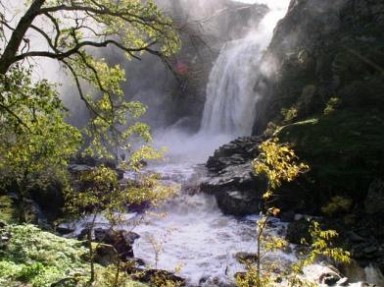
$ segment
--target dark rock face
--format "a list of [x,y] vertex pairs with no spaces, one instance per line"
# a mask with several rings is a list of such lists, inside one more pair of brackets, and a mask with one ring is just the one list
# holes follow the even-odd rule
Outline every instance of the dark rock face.
[[253,174],[252,165],[252,161],[256,156],[258,152],[257,146],[260,141],[260,137],[250,137],[248,138],[239,138],[226,145],[220,147],[208,161],[206,165],[208,169],[208,173],[206,178],[202,179],[200,189],[204,192],[215,195],[219,207],[224,213],[239,216],[243,216],[249,214],[256,213],[260,211],[261,194],[265,191],[265,181]]
[[[304,176],[298,184],[287,185],[283,187],[284,200],[291,200],[288,206],[299,207],[300,212],[315,213],[320,211],[320,207],[326,204],[331,196],[340,195],[350,198],[360,205],[364,202],[371,182],[376,178],[381,178],[384,167],[384,155],[382,147],[384,140],[384,117],[382,111],[384,107],[384,48],[382,44],[384,40],[384,2],[372,0],[299,0],[292,0],[287,14],[277,25],[266,59],[274,70],[274,76],[262,80],[264,84],[263,92],[264,96],[257,106],[258,111],[254,130],[261,133],[270,121],[285,127],[277,134],[281,139],[291,143],[299,157],[310,165],[311,171]],[[297,114],[293,120],[283,116],[281,110],[293,108]],[[379,209],[372,206],[368,212]],[[378,192],[372,197],[378,200]]]
[[[352,259],[352,265],[341,266],[340,270],[345,275],[352,280],[360,280],[364,275],[363,269],[372,266],[384,274],[384,251],[382,247],[384,240],[384,232],[381,222],[376,215],[367,215],[361,212],[356,214],[350,214],[348,220],[351,222],[346,223],[344,218],[316,218],[316,219],[304,217],[298,220],[289,223],[285,237],[288,242],[299,245],[304,238],[306,243],[311,243],[311,237],[308,231],[312,220],[319,222],[322,230],[336,230],[339,236],[332,241],[332,245],[336,246],[340,246],[344,249],[349,251]],[[307,247],[303,247],[305,252]]]
[[239,252],[235,254],[235,257],[238,262],[242,264],[248,265],[256,263],[258,261],[258,257],[257,254],[245,252]]

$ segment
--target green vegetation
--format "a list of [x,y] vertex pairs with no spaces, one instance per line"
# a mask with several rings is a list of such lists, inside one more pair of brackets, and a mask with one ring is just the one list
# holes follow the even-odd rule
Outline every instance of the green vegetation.
[[[77,216],[88,214],[93,217],[88,227],[87,244],[89,253],[90,271],[90,280],[92,283],[95,279],[95,266],[94,262],[95,256],[95,250],[99,245],[93,246],[92,241],[92,235],[97,216],[103,214],[109,220],[111,229],[120,222],[119,212],[124,212],[129,204],[140,204],[145,201],[153,206],[169,197],[175,189],[171,186],[163,186],[158,183],[156,175],[143,175],[141,181],[138,180],[133,182],[126,187],[122,187],[119,183],[116,171],[102,165],[91,170],[82,172],[79,182],[84,186],[78,193],[69,192],[66,199],[66,205],[68,213]],[[117,280],[119,277],[119,271],[120,263],[117,259],[115,272]]]
[[[62,286],[88,286],[89,274],[89,263],[85,260],[87,251],[80,241],[59,237],[51,233],[42,231],[36,227],[31,225],[8,225],[0,230],[2,237],[2,242],[7,235],[10,240],[0,246],[0,285],[12,287],[20,286],[24,283],[28,283],[35,287]],[[110,269],[97,265],[96,268],[96,282],[94,286],[112,286],[107,284],[107,274],[113,273]],[[121,286],[143,286],[142,284],[134,282],[126,277],[122,276],[125,281]]]
[[[284,270],[283,274],[276,274],[274,271],[278,264],[277,262],[268,262],[264,260],[264,256],[267,252],[281,250],[287,247],[288,243],[284,240],[267,234],[266,229],[269,217],[278,215],[280,210],[271,206],[257,224],[257,264],[249,263],[246,264],[246,273],[236,275],[236,282],[238,287],[248,287],[252,286],[261,287],[276,286],[281,281],[287,282],[289,286],[317,286],[317,283],[308,281],[302,278],[301,274],[304,266],[314,263],[320,258],[326,258],[338,262],[349,262],[350,254],[342,249],[332,245],[332,240],[339,235],[335,230],[323,230],[318,222],[312,222],[309,231],[311,242],[301,242],[308,246],[308,250],[305,254],[301,254],[301,258],[287,270]],[[289,182],[295,180],[300,174],[309,171],[309,166],[301,162],[290,145],[280,143],[276,137],[262,142],[259,147],[260,155],[253,161],[254,172],[257,174],[263,174],[267,177],[268,183],[268,187],[263,199],[273,202],[275,197],[278,197],[278,188],[285,182]]]
[[24,201],[32,189],[44,189],[46,185],[60,179],[62,183],[66,183],[67,160],[79,149],[81,135],[78,130],[65,122],[66,111],[53,86],[44,80],[32,84],[31,72],[20,67],[13,68],[6,76],[1,76],[0,87],[1,103],[0,108],[1,115],[0,138],[0,190],[10,190],[19,196],[20,221],[26,221]]
[[382,175],[384,168],[384,154],[382,148],[384,137],[383,131],[384,125],[384,119],[381,113],[372,111],[364,113],[360,111],[342,110],[333,113],[320,116],[311,121],[305,121],[283,127],[278,131],[277,136],[283,141],[288,141],[294,143],[297,153],[311,165],[311,171],[307,174],[311,181],[310,186],[312,200],[317,201],[317,206],[326,205],[331,198],[338,195],[349,198],[355,203],[361,202],[367,191],[368,186],[373,179]]
[[[111,151],[119,147],[128,154],[126,167],[137,170],[144,159],[156,157],[156,153],[147,144],[151,139],[149,127],[138,120],[146,110],[144,105],[138,102],[129,102],[125,100],[121,84],[125,80],[125,71],[118,65],[112,65],[93,50],[96,48],[111,47],[125,54],[129,58],[138,58],[144,52],[151,53],[163,58],[175,52],[179,46],[179,40],[170,20],[164,16],[152,1],[121,1],[117,3],[108,1],[84,1],[80,2],[39,0],[26,3],[25,12],[16,25],[10,21],[13,17],[7,3],[2,7],[0,27],[0,114],[0,192],[13,191],[18,197],[19,210],[24,210],[25,199],[36,189],[41,190],[53,185],[59,186],[66,192],[70,191],[68,184],[67,164],[70,157],[80,150],[96,158],[110,158],[114,156]],[[89,112],[89,122],[87,126],[79,129],[67,124],[64,119],[69,115],[57,92],[57,86],[45,80],[33,80],[31,75],[34,67],[20,64],[24,61],[39,57],[46,57],[57,61],[73,78],[79,96],[83,101]],[[44,44],[29,38],[31,29]],[[133,149],[133,141],[139,142],[141,147],[137,150]],[[25,216],[21,211],[20,220],[27,221]]]
[[[171,20],[163,15],[153,1],[128,0],[116,1],[95,0],[87,1],[38,0],[26,2],[20,18],[13,14],[10,1],[0,6],[0,176],[1,218],[7,221],[29,222],[27,205],[31,197],[54,198],[63,198],[67,207],[78,216],[89,213],[95,217],[103,211],[110,215],[126,206],[127,202],[157,201],[169,194],[170,189],[157,186],[157,176],[145,175],[136,182],[130,182],[124,191],[118,183],[116,171],[104,166],[95,167],[92,171],[80,174],[81,190],[77,189],[68,171],[68,161],[80,153],[88,155],[100,161],[115,158],[117,146],[127,156],[123,168],[139,171],[145,160],[158,158],[162,155],[150,147],[151,136],[149,126],[139,121],[147,109],[141,102],[127,102],[121,84],[126,80],[125,69],[103,58],[96,49],[108,48],[126,55],[128,60],[134,58],[139,59],[143,53],[150,53],[164,60],[179,48],[179,40]],[[1,254],[0,285],[19,286],[21,282],[39,286],[65,286],[82,286],[89,283],[88,263],[83,258],[85,250],[77,241],[69,241],[41,231],[30,225],[20,226],[9,226],[3,229],[11,234],[11,239]],[[75,127],[65,122],[70,113],[64,105],[57,84],[35,78],[31,59],[38,65],[40,56],[57,61],[65,72],[72,78],[78,94],[88,111],[89,122],[86,126]],[[93,286],[133,286],[131,282],[125,283],[126,275],[115,276],[118,266],[103,268],[93,263],[92,243],[90,247],[91,279]],[[61,208],[52,202],[52,209]],[[14,193],[12,200],[7,194]],[[51,200],[42,200],[49,205]]]

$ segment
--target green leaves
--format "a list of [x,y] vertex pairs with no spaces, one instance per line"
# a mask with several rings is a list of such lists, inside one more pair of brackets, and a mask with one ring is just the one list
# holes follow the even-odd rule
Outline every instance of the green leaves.
[[22,68],[16,68],[0,79],[0,119],[1,123],[0,130],[0,182],[4,185],[11,181],[16,183],[22,188],[24,192],[34,184],[42,185],[51,179],[54,175],[65,171],[68,158],[76,152],[81,142],[81,134],[77,129],[65,122],[66,110],[59,99],[54,86],[43,80],[32,85],[30,72]]

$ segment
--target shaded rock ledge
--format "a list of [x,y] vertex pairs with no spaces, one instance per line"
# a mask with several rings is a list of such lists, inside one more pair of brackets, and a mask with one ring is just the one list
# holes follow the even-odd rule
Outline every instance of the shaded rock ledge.
[[214,155],[209,158],[206,165],[207,169],[207,175],[201,181],[200,187],[201,191],[215,196],[219,207],[224,214],[239,216],[256,213],[260,211],[261,197],[266,187],[266,181],[254,175],[252,169],[252,161],[258,154],[258,145],[262,139],[261,137],[241,137],[221,147],[215,151]]

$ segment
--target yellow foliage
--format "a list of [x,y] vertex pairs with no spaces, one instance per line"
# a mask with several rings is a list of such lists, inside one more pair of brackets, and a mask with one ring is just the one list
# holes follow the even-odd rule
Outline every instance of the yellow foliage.
[[291,182],[302,173],[308,171],[309,166],[301,162],[298,162],[298,158],[288,144],[280,144],[277,138],[273,138],[263,142],[259,147],[260,151],[260,155],[253,161],[253,167],[256,174],[265,174],[268,180],[270,189],[265,196],[271,196],[271,191],[281,186],[283,181]]

